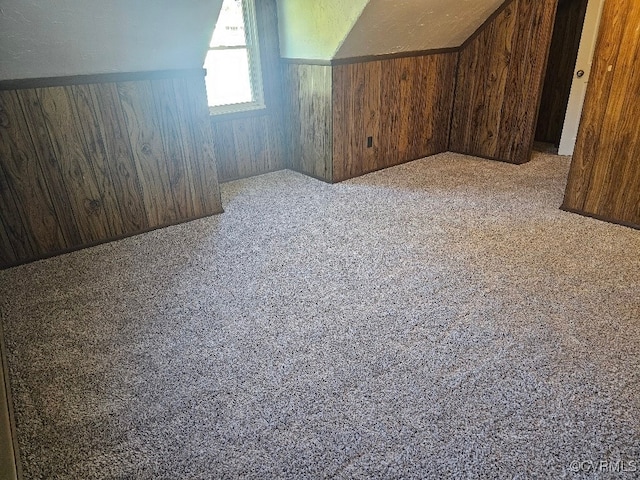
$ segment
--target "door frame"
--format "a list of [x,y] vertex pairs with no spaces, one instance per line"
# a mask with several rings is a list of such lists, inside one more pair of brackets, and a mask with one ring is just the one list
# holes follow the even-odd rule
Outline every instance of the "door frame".
[[[572,155],[575,147],[579,127],[588,83],[591,71],[603,8],[605,0],[588,0],[583,29],[574,72],[570,95],[564,122],[558,153],[560,155]],[[577,73],[581,69],[585,74],[579,79]]]

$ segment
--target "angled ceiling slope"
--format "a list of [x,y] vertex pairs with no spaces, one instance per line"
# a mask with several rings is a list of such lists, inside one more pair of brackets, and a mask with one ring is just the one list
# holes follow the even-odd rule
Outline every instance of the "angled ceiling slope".
[[7,80],[89,74],[189,68],[201,68],[212,31],[221,8],[222,0],[190,0],[186,1],[164,0],[58,0],[54,2],[33,0],[2,0],[0,11],[0,80]]
[[504,0],[371,0],[333,58],[344,58],[436,49],[458,47],[477,30],[488,17],[501,6]]
[[321,60],[331,60],[367,4],[369,0],[277,0],[281,56],[285,58],[295,58]]
[[278,0],[281,44],[281,56],[287,58],[319,59],[326,60],[458,47],[468,38],[503,4],[505,0],[362,0],[347,2],[340,0]]

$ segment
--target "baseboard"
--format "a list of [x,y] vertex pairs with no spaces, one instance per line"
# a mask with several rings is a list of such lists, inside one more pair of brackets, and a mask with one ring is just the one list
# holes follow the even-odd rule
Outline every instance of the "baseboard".
[[563,204],[560,208],[561,210],[566,212],[583,216],[591,218],[609,223],[615,224],[637,230],[640,230],[640,224],[622,221],[602,215],[595,214],[591,213],[568,207]]

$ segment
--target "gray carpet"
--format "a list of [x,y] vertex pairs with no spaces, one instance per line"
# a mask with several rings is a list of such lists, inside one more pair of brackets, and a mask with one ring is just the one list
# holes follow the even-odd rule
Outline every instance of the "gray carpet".
[[288,170],[223,185],[225,214],[0,272],[0,297],[23,467],[27,479],[388,478],[636,478],[640,475],[640,232],[559,211],[569,159],[540,153],[529,165],[514,166],[452,154],[443,154],[331,186]]

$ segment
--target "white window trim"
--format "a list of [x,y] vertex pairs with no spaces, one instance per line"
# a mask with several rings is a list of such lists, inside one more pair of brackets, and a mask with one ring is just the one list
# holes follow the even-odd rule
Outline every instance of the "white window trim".
[[260,53],[260,47],[256,17],[255,8],[255,0],[242,0],[245,31],[245,47],[219,47],[209,48],[209,50],[220,50],[230,48],[246,48],[249,62],[250,84],[254,101],[216,106],[209,106],[209,111],[211,115],[219,115],[265,109],[264,92]]

